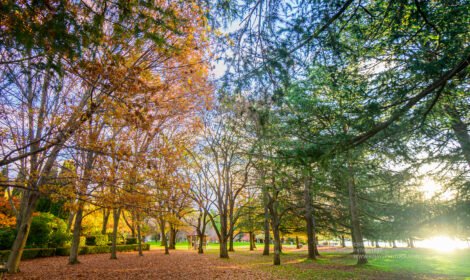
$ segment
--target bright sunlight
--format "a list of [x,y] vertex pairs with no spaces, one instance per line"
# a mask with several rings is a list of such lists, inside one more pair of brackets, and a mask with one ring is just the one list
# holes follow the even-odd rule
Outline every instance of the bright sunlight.
[[468,246],[467,242],[446,236],[436,236],[419,242],[418,241],[418,246],[424,248],[428,248],[436,250],[442,252],[449,253],[454,251],[458,249],[463,249],[468,248]]

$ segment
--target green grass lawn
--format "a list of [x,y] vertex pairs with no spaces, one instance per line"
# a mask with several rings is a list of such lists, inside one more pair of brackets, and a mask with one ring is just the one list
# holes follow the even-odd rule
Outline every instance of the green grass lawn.
[[[306,259],[306,250],[288,250],[294,246],[285,246],[286,250],[281,257],[281,266],[272,266],[272,256],[261,256],[262,244],[258,244],[258,250],[253,252],[248,251],[248,242],[234,242],[235,252],[230,252],[230,259],[224,261],[232,263],[255,270],[265,271],[273,275],[291,279],[401,279],[405,278],[422,279],[436,278],[441,279],[470,279],[470,250],[460,250],[453,252],[443,253],[428,249],[408,249],[404,248],[390,249],[368,249],[368,265],[356,266],[356,259],[350,253],[350,249],[335,251],[322,251],[320,257],[316,260]],[[206,253],[216,258],[218,254],[218,244],[212,243],[208,245]],[[177,250],[188,250],[187,243],[177,243]],[[151,247],[160,246],[158,242],[153,242]]]

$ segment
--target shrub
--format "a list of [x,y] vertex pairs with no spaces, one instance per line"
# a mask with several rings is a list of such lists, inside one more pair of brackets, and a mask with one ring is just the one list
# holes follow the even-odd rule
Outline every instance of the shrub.
[[137,238],[135,237],[127,237],[126,240],[126,244],[137,244]]
[[[124,244],[125,242],[125,240],[122,235],[118,234],[117,233],[116,243],[119,244]],[[111,233],[106,234],[108,235],[108,244],[111,244],[112,242],[113,234]]]
[[0,253],[0,262],[2,262],[2,263],[7,261],[10,253],[10,250],[1,250]]
[[52,232],[52,228],[49,224],[52,220],[51,214],[47,213],[42,213],[39,215],[33,217],[28,238],[27,241],[26,246],[30,248],[47,247],[49,240],[50,233]]
[[16,230],[12,228],[8,227],[4,227],[6,228],[0,228],[0,250],[12,249],[11,248],[11,247],[13,243],[16,236]]
[[[85,247],[80,247],[79,254],[79,255],[88,254],[110,253],[111,249],[111,246],[83,246]],[[132,244],[133,245],[129,244],[130,245],[117,245],[116,247],[116,251],[118,252],[122,252],[137,251],[138,249],[138,245]],[[70,255],[70,248],[68,247],[63,247],[59,248],[56,248],[55,255],[62,256],[66,256]],[[147,250],[151,249],[149,244],[142,244],[142,250]]]
[[85,244],[88,246],[95,246],[96,244],[96,236],[86,236],[86,240]]
[[23,252],[22,260],[28,259],[32,259],[40,257],[47,257],[54,256],[56,251],[55,248],[33,248],[29,249],[25,249]]
[[56,249],[56,255],[61,256],[69,256],[70,254],[70,247],[59,247],[57,248]]
[[[42,257],[48,257],[53,256],[57,253],[55,248],[31,248],[29,249],[24,249],[22,257],[22,260],[32,259]],[[0,251],[0,262],[6,262],[11,251],[9,250],[2,250],[4,251]]]
[[86,237],[84,236],[80,236],[79,245],[79,247],[83,247],[86,246]]
[[56,231],[51,233],[49,243],[49,247],[53,248],[67,246],[65,245],[70,245],[71,239],[72,239],[72,235],[70,233],[62,231]]
[[49,213],[41,213],[38,215],[33,217],[30,231],[27,242],[27,247],[31,248],[32,247],[52,247],[63,246],[68,245],[71,239],[71,235],[67,231],[65,222],[61,219],[56,217]]
[[108,243],[108,235],[94,235],[90,236],[87,236],[86,239],[86,245],[89,246],[106,246]]

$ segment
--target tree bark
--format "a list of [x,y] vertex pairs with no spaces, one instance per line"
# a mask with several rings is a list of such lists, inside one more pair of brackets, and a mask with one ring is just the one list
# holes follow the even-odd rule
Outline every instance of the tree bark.
[[165,254],[168,255],[169,253],[169,251],[167,239],[165,230],[166,222],[165,220],[161,218],[160,221],[160,225],[162,237],[162,245],[164,246]]
[[249,233],[249,239],[250,241],[249,250],[252,251],[254,250],[253,242],[254,244],[253,239],[253,233],[251,230]]
[[411,248],[415,248],[414,243],[414,239],[410,237],[409,240],[409,247]]
[[298,236],[297,235],[295,240],[296,242],[296,249],[300,249],[300,244]]
[[175,249],[176,247],[176,236],[177,232],[175,227],[172,225],[170,225],[170,236],[169,245],[169,249]]
[[75,215],[76,214],[72,211],[70,211],[69,216],[67,222],[67,232],[70,232],[72,225]]
[[276,265],[280,265],[281,263],[280,257],[281,249],[281,244],[279,228],[279,222],[277,215],[271,215],[272,217],[272,228],[274,240],[274,251],[273,264]]
[[126,217],[125,212],[123,212],[122,215],[122,217],[126,225],[127,225],[131,232],[131,236],[134,237],[136,237],[136,233],[135,233],[136,231],[134,223],[129,222],[129,221]]
[[73,231],[73,236],[70,251],[69,260],[68,264],[76,264],[80,263],[78,260],[78,256],[79,250],[81,231],[81,227],[83,216],[83,203],[79,201],[78,209],[76,213],[75,221]]
[[142,245],[141,230],[139,216],[137,213],[137,231],[138,247],[138,254],[139,256],[143,256]]
[[253,244],[253,248],[256,249],[257,248],[256,245],[256,236],[254,232],[253,233],[253,240],[252,238]]
[[198,254],[203,254],[204,252],[204,234],[202,233],[198,235],[199,240],[198,249]]
[[233,230],[229,236],[229,250],[227,251],[231,252],[234,252],[234,235]]
[[29,191],[24,193],[29,197],[25,198],[25,202],[20,209],[20,215],[21,219],[18,221],[17,234],[13,244],[11,250],[7,263],[7,268],[9,273],[17,273],[19,270],[19,265],[23,252],[29,233],[32,220],[32,215],[40,195]]
[[307,231],[308,256],[309,259],[316,259],[315,248],[315,241],[314,222],[312,204],[312,199],[310,193],[310,178],[306,175],[304,175],[304,200],[305,216]]
[[341,235],[341,247],[345,248],[346,246],[345,242],[345,238],[344,235]]
[[219,253],[220,258],[226,258],[228,259],[229,257],[227,247],[227,241],[225,240],[221,240],[223,241],[220,241],[219,247],[220,255]]
[[357,204],[357,196],[353,174],[353,170],[350,164],[348,164],[348,181],[347,186],[348,184],[349,200],[349,205],[351,220],[351,227],[354,239],[353,246],[355,249],[358,259],[357,264],[367,264],[367,259],[365,255],[365,251],[360,223],[359,216],[359,212]]
[[117,243],[118,225],[120,217],[121,212],[121,208],[114,208],[113,211],[113,231],[112,236],[111,255],[110,259],[117,259],[116,247]]
[[228,236],[227,227],[227,215],[220,214],[220,234],[219,238],[220,246],[220,258],[229,258],[227,247]]
[[104,208],[102,212],[103,212],[103,220],[101,233],[104,235],[107,233],[107,225],[110,213],[109,209]]
[[397,248],[396,242],[394,239],[392,242],[393,246],[393,248]]
[[351,235],[353,250],[353,254],[357,255],[358,253],[357,247],[356,244],[356,239],[353,231],[351,227]]
[[270,248],[270,231],[269,218],[270,220],[268,206],[266,205],[267,203],[265,200],[264,215],[264,244],[263,255],[269,256]]

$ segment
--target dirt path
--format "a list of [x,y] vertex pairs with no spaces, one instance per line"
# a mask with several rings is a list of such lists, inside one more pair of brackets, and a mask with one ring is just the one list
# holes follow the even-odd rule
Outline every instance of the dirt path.
[[136,252],[122,253],[118,253],[118,260],[109,260],[109,254],[103,254],[85,255],[78,257],[81,263],[77,265],[67,265],[67,261],[68,257],[54,257],[30,260],[23,261],[20,266],[21,272],[14,275],[8,275],[6,279],[98,279],[102,280],[109,279],[182,279],[190,280],[207,279],[272,279],[272,275],[268,275],[262,272],[250,270],[216,258],[212,256],[200,255],[192,251],[172,251],[170,255],[164,255],[162,251],[158,250],[144,252],[145,257],[138,257]]

